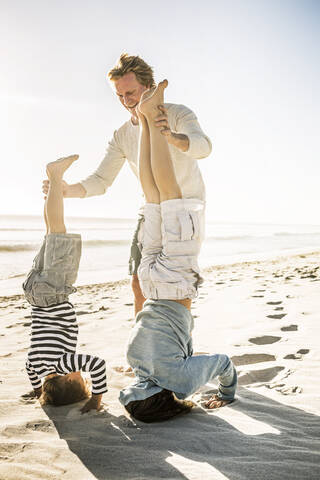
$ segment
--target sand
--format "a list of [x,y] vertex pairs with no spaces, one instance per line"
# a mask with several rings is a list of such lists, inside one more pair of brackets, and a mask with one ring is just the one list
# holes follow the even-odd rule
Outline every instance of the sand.
[[215,389],[215,385],[208,385],[192,397],[198,406],[189,414],[164,423],[148,425],[131,419],[118,401],[118,391],[132,380],[131,376],[117,371],[116,367],[125,364],[124,354],[126,341],[133,324],[132,297],[128,281],[81,287],[72,298],[77,310],[80,327],[79,351],[96,354],[106,359],[109,390],[104,396],[103,411],[80,415],[79,404],[63,407],[41,407],[36,400],[21,397],[31,389],[24,367],[29,338],[30,310],[22,296],[1,297],[0,356],[1,409],[0,480],[48,479],[83,480],[100,479],[189,479],[240,480],[244,479],[315,480],[320,478],[320,442],[319,435],[320,391],[319,304],[320,274],[318,253],[212,268],[205,271],[205,282],[192,310],[195,317],[194,344],[196,352],[226,353],[233,358],[239,373],[239,386],[236,402],[215,412],[203,409],[203,403]]

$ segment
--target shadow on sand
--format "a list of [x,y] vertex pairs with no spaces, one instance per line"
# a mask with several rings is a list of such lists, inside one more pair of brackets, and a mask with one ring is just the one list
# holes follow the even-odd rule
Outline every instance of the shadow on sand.
[[[89,432],[83,432],[76,421],[65,416],[66,410],[58,414],[59,410],[50,408],[45,411],[54,423],[60,437],[66,441],[69,448],[98,480],[147,479],[192,479],[265,480],[320,480],[320,458],[319,417],[299,409],[287,406],[241,387],[238,391],[238,400],[225,410],[224,420],[213,412],[207,413],[200,408],[196,408],[188,415],[163,423],[149,425],[133,421],[125,416],[115,417],[107,412],[91,417],[93,424]],[[265,427],[258,435],[255,428],[250,434],[250,424],[254,425],[254,421]],[[185,477],[184,461],[188,472],[193,469],[193,475]],[[202,470],[205,464],[207,473]]]

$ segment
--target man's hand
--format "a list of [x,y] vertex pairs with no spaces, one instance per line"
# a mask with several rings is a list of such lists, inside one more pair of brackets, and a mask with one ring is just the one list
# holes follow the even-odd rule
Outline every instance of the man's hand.
[[89,411],[94,409],[98,411],[101,407],[101,404],[102,394],[97,394],[99,395],[94,394],[93,393],[91,397],[86,403],[80,410],[82,414],[85,413],[89,412]]
[[[69,184],[63,180],[62,182],[63,188],[63,196],[66,198],[82,198],[86,196],[86,190],[81,183],[71,184]],[[42,190],[45,195],[45,199],[48,194],[49,188],[50,183],[48,179],[43,181]]]
[[170,126],[168,120],[167,110],[162,103],[161,105],[157,106],[161,113],[155,118],[155,124],[160,130],[162,135],[166,136],[168,143],[174,146],[183,152],[187,151],[189,148],[189,139],[187,135],[174,132],[171,131]]
[[161,132],[163,135],[168,137],[172,135],[168,120],[167,109],[163,106],[165,105],[159,105],[158,108],[161,113],[155,118],[154,123],[155,121],[155,126],[159,127]]
[[[49,180],[44,180],[42,184],[42,191],[45,195],[45,199],[48,194],[50,184]],[[62,179],[63,191],[63,195],[64,197],[68,196],[67,194],[69,185],[63,180]]]

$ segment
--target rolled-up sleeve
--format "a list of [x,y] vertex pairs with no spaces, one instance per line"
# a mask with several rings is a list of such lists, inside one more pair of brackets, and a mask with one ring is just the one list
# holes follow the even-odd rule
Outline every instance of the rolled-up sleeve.
[[189,148],[184,153],[194,159],[198,159],[205,158],[211,154],[212,148],[212,144],[208,136],[202,130],[195,114],[191,110],[184,106],[180,105],[177,119],[176,128],[177,133],[181,133],[186,135],[189,140]]
[[126,159],[124,153],[119,144],[118,135],[117,131],[115,131],[112,139],[108,145],[105,156],[95,172],[82,181],[80,182],[86,191],[85,197],[87,197],[104,194],[109,186],[110,187],[121,169]]

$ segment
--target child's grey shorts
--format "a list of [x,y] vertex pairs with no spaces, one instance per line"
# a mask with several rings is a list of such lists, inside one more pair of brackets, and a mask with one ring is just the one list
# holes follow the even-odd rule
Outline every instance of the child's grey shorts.
[[68,300],[69,295],[77,290],[73,285],[77,277],[81,253],[81,236],[77,234],[52,233],[45,236],[44,240],[39,252],[33,262],[32,268],[23,284],[24,293],[27,300],[31,305],[42,307],[46,307],[62,303]]
[[162,202],[160,205],[147,203],[144,208],[144,219],[139,234],[139,239],[142,245],[142,259],[138,271],[138,275],[143,295],[148,299],[183,299],[196,297],[198,286],[202,281],[198,264],[198,256],[204,236],[204,202],[198,199],[175,199]]

